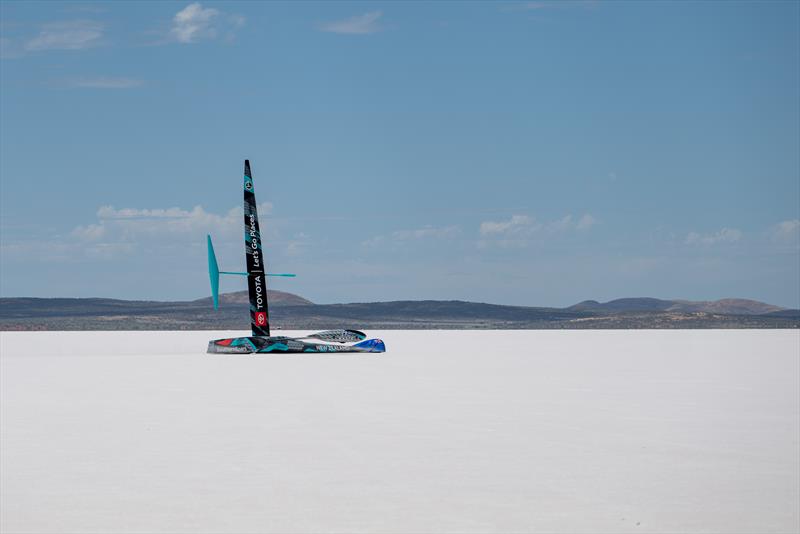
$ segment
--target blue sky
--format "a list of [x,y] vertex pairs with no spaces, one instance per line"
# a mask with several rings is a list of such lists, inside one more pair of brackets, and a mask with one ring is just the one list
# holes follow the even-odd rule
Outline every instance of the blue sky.
[[[512,304],[566,306],[581,300],[641,296],[703,300],[740,296],[800,308],[800,5],[796,2],[576,2],[501,3],[287,3],[225,2],[1,3],[2,55],[0,62],[0,292],[4,296],[95,296],[146,299],[190,299],[208,294],[204,234],[213,234],[222,269],[243,268],[240,183],[243,158],[251,159],[271,271],[298,273],[298,279],[275,281],[271,287],[298,293],[319,303],[406,299],[460,299]],[[242,280],[223,280],[223,290],[243,290]]]

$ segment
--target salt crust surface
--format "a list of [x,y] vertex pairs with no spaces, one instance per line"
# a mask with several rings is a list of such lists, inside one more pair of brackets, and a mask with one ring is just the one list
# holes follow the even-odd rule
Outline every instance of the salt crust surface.
[[797,532],[800,528],[800,331],[710,331],[372,331],[387,342],[386,355],[205,355],[206,341],[231,332],[84,332],[0,333],[0,529],[4,532],[240,532]]

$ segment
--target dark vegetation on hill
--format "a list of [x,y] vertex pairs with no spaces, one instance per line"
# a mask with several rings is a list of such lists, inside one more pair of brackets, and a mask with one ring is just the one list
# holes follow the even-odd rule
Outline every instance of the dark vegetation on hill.
[[[623,298],[604,303],[590,300],[565,308],[510,306],[460,301],[402,301],[319,305],[294,294],[269,290],[271,321],[274,328],[295,329],[355,328],[408,329],[613,329],[636,328],[800,328],[800,310],[789,310],[752,300],[736,299],[702,302],[640,298]],[[132,301],[96,298],[0,298],[0,330],[125,330],[248,329],[248,301],[246,291],[220,295],[220,310],[212,310],[210,298],[183,302]]]

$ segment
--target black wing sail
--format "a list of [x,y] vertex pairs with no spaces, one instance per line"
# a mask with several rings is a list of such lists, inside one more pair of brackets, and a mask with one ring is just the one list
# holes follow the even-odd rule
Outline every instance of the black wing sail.
[[253,336],[270,336],[265,268],[254,189],[249,160],[245,160],[244,175],[244,208],[245,242],[247,274],[250,308],[251,328]]

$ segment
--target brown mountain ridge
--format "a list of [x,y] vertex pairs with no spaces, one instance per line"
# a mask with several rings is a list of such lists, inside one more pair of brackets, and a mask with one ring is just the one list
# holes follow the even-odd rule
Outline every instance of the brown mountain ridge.
[[[402,301],[337,304],[316,304],[296,294],[269,290],[271,324],[276,329],[325,329],[329,328],[388,329],[595,329],[664,328],[800,328],[800,310],[790,310],[749,299],[725,299],[714,301],[667,300],[652,298],[622,298],[603,303],[589,300],[564,308],[513,306],[461,301]],[[96,298],[0,298],[0,330],[132,330],[249,329],[247,292],[220,294],[220,309],[213,310],[210,298],[181,302],[136,301]]]

